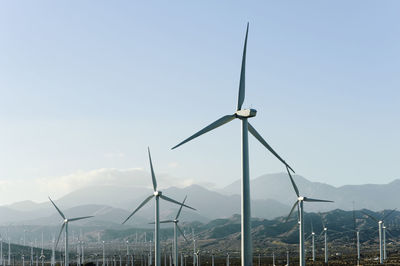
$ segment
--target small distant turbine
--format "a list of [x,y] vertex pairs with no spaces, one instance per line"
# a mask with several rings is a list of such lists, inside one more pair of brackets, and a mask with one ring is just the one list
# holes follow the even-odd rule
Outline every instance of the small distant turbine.
[[65,266],[68,266],[69,264],[69,260],[68,233],[68,226],[69,222],[71,222],[89,218],[93,217],[95,216],[88,216],[72,218],[66,218],[66,217],[63,213],[56,205],[51,199],[49,196],[49,199],[60,215],[64,220],[63,221],[58,237],[56,242],[55,247],[57,247],[61,235],[65,227]]
[[148,147],[148,153],[153,186],[153,194],[147,197],[130,215],[126,218],[122,224],[124,224],[139,210],[146,204],[155,196],[155,232],[154,236],[155,250],[155,266],[161,266],[161,254],[160,245],[159,226],[160,222],[159,215],[159,200],[160,198],[167,201],[171,202],[175,204],[184,206],[193,210],[197,210],[196,209],[181,203],[164,195],[163,195],[161,191],[157,190],[157,183],[153,168],[150,151]]
[[248,131],[264,146],[285,165],[294,172],[292,168],[279,156],[248,121],[248,119],[256,116],[257,111],[254,109],[241,109],[245,99],[245,73],[246,55],[247,43],[249,24],[247,24],[242,60],[241,71],[239,85],[239,90],[237,107],[235,113],[223,116],[217,120],[178,144],[171,149],[175,149],[183,144],[223,125],[230,122],[236,118],[241,120],[242,124],[241,130],[242,134],[242,154],[241,203],[241,266],[247,266],[252,265],[253,259],[251,231],[251,211],[250,192],[249,169],[249,159],[248,136]]
[[288,218],[290,217],[296,207],[297,207],[298,211],[299,221],[299,261],[300,266],[305,266],[305,258],[304,239],[304,225],[303,220],[304,222],[303,215],[303,202],[332,202],[334,201],[326,200],[316,199],[300,196],[300,194],[296,184],[294,181],[293,177],[291,175],[288,167],[286,167],[287,171],[288,174],[293,187],[298,198],[296,202],[294,204],[289,214]]
[[315,262],[315,232],[314,232],[312,220],[311,221],[311,232],[310,236],[309,236],[304,240],[306,241],[310,238],[311,238],[312,252],[312,261]]
[[322,219],[321,221],[323,225],[323,229],[319,235],[319,238],[323,233],[324,235],[324,261],[326,265],[328,262],[328,240],[327,235],[328,229],[324,222],[323,221]]

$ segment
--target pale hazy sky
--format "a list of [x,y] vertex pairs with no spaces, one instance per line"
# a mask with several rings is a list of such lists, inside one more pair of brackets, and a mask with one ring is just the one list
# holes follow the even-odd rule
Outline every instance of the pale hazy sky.
[[[57,178],[109,168],[120,169],[142,168],[148,170],[146,147],[151,146],[156,171],[180,179],[189,179],[196,183],[212,183],[220,187],[240,178],[240,122],[235,121],[173,151],[171,147],[221,116],[235,112],[242,50],[246,23],[250,22],[248,48],[246,96],[244,107],[257,108],[258,114],[251,122],[280,155],[286,159],[298,173],[313,181],[325,182],[334,185],[372,183],[386,183],[400,176],[397,171],[400,155],[400,90],[400,3],[396,1],[254,1],[250,3],[232,1],[0,1],[0,182],[31,184],[32,180]],[[250,148],[251,176],[284,171],[282,165],[251,137]],[[38,189],[30,186],[24,196],[30,198],[29,190]]]

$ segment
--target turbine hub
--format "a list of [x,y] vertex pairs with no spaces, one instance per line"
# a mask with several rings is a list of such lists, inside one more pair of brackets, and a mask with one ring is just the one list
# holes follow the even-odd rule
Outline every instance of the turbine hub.
[[154,194],[154,196],[157,196],[155,197],[162,195],[162,192],[160,191],[156,191],[152,194]]
[[239,110],[235,112],[236,117],[240,119],[246,118],[250,118],[256,116],[257,111],[254,109],[242,109],[244,110]]
[[382,221],[377,222],[380,224],[381,224],[384,222]]
[[307,198],[301,196],[299,197],[298,198],[299,201],[303,201]]
[[66,219],[65,218],[64,223],[67,223],[68,221],[68,219]]

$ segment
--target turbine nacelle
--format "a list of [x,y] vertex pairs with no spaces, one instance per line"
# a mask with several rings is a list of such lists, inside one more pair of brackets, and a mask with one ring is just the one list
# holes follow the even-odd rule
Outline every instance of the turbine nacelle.
[[68,219],[64,219],[64,223],[68,223]]
[[298,201],[305,201],[306,199],[306,197],[304,197],[300,196],[299,198],[298,196]]
[[257,112],[255,109],[242,109],[244,110],[239,110],[235,112],[235,116],[240,119],[247,118],[255,117]]
[[154,196],[158,197],[156,196],[161,196],[162,194],[162,192],[160,191],[154,191],[153,195],[154,193]]

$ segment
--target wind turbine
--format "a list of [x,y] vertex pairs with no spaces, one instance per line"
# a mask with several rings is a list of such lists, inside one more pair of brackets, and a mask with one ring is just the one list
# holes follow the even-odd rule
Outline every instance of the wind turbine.
[[40,257],[41,261],[41,265],[44,266],[44,260],[45,258],[43,248],[44,250],[44,244],[43,235],[43,231],[42,234],[42,238],[41,249],[41,253]]
[[323,228],[323,229],[319,236],[322,236],[320,235],[324,234],[324,261],[326,265],[328,262],[328,245],[327,241],[328,241],[327,237],[327,233],[328,229],[322,220]]
[[272,255],[273,259],[273,266],[277,266],[275,264],[275,254],[273,251]]
[[282,159],[262,137],[250,123],[248,123],[248,119],[256,116],[256,109],[241,109],[245,98],[245,70],[247,41],[249,25],[248,23],[247,27],[243,53],[239,86],[238,102],[236,112],[230,115],[226,115],[217,120],[175,146],[171,149],[174,149],[187,142],[195,138],[221,126],[237,118],[241,120],[242,124],[242,156],[241,201],[241,266],[251,266],[253,261],[251,231],[251,213],[249,170],[248,131],[263,145],[285,165],[294,172],[292,168]]
[[385,227],[384,222],[382,226],[383,236],[383,259],[386,260],[386,225]]
[[157,183],[153,168],[150,151],[148,147],[148,153],[152,178],[153,188],[154,191],[152,195],[148,196],[132,213],[128,216],[122,224],[124,224],[140,209],[154,197],[155,197],[155,232],[154,236],[155,250],[155,266],[160,266],[161,264],[160,242],[159,229],[160,220],[159,219],[159,200],[160,198],[167,201],[180,205],[195,210],[195,209],[191,207],[179,202],[164,195],[163,195],[161,191],[157,190]]
[[384,250],[384,260],[388,259],[387,258],[386,247],[386,233],[388,233],[390,237],[394,238],[392,234],[391,234],[389,229],[384,225],[382,226],[383,232],[383,240],[384,246],[383,244]]
[[373,220],[378,223],[379,243],[380,263],[381,264],[383,264],[384,259],[385,256],[384,251],[386,251],[385,243],[384,243],[383,239],[386,229],[386,228],[384,225],[384,220],[390,216],[396,209],[394,209],[385,215],[380,219],[378,219],[375,217],[363,211],[361,211],[362,213],[366,215]]
[[290,263],[289,250],[287,250],[287,262],[286,266],[287,266],[291,265],[288,263]]
[[286,167],[286,169],[293,187],[298,198],[294,204],[289,214],[288,218],[290,217],[296,207],[298,208],[299,222],[299,261],[300,266],[304,266],[305,264],[304,236],[304,232],[303,203],[306,202],[332,202],[334,201],[326,200],[316,199],[300,196],[300,194],[297,186],[292,176],[291,175],[288,167]]
[[194,228],[192,228],[192,232],[193,248],[193,265],[196,265],[196,241],[194,232]]
[[311,237],[312,253],[312,261],[315,262],[315,233],[313,229],[313,224],[311,219],[311,233],[309,237],[307,237],[305,241],[306,241]]
[[[173,223],[174,225],[174,249],[173,253],[174,257],[173,256],[174,265],[177,266],[178,264],[178,244],[177,235],[177,231],[178,229],[180,233],[184,238],[187,242],[187,240],[183,232],[179,226],[178,224],[179,220],[178,219],[180,215],[182,208],[183,207],[187,197],[186,195],[182,203],[174,220],[168,220],[160,221],[160,223]],[[152,224],[154,224],[153,222]]]
[[64,220],[63,221],[58,237],[56,242],[55,247],[57,247],[61,235],[65,227],[65,266],[68,266],[69,264],[69,260],[68,233],[68,226],[69,222],[71,222],[89,218],[94,217],[92,216],[88,216],[72,218],[66,218],[66,217],[63,213],[56,205],[51,199],[49,196],[49,199],[60,215]]
[[53,243],[52,248],[51,262],[51,266],[55,266],[56,262],[55,261],[55,238],[53,235],[52,245]]

